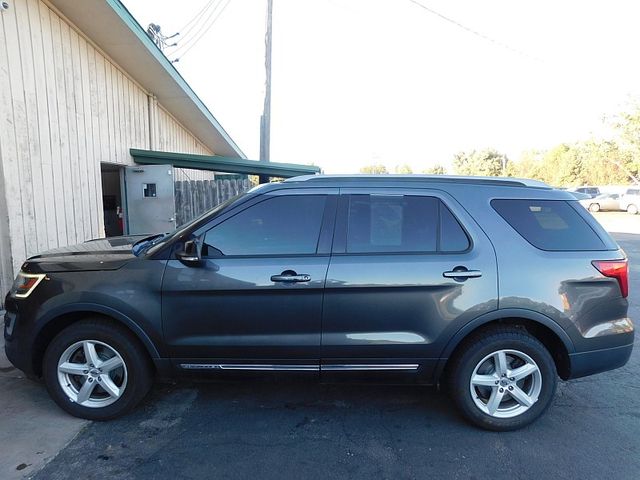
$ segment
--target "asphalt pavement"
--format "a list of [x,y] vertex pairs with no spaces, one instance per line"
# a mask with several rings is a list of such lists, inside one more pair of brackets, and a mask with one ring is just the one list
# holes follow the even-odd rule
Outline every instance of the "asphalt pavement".
[[[157,385],[143,405],[124,419],[87,426],[35,479],[144,479],[269,479],[274,478],[329,479],[347,478],[434,479],[501,479],[638,479],[640,470],[640,349],[637,344],[629,363],[622,369],[560,384],[555,402],[545,416],[521,431],[505,433],[486,432],[470,426],[459,417],[446,395],[433,388],[406,386],[319,385],[311,383],[195,383],[183,381],[170,385]],[[631,317],[640,320],[640,234],[613,234],[631,258]]]

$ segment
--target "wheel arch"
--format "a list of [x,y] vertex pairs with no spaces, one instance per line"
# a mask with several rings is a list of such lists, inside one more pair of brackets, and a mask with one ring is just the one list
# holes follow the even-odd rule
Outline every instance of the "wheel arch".
[[495,325],[509,325],[524,329],[544,344],[551,354],[555,362],[558,375],[565,380],[570,377],[570,354],[576,352],[571,339],[558,323],[544,315],[530,310],[518,309],[505,309],[491,312],[481,316],[468,323],[463,327],[449,340],[442,353],[434,374],[435,383],[439,382],[447,367],[449,360],[455,356],[457,349],[463,345],[465,340],[471,335],[483,329],[488,329]]
[[42,363],[45,351],[50,342],[59,332],[78,321],[91,316],[98,316],[115,322],[126,328],[140,341],[152,360],[160,358],[158,350],[153,342],[145,332],[131,318],[116,310],[102,305],[85,303],[66,306],[49,313],[38,322],[41,326],[34,338],[32,350],[32,371],[39,377],[42,373]]

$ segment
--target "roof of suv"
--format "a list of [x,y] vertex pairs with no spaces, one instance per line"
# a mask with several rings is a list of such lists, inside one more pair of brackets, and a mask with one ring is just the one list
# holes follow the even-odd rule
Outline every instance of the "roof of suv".
[[320,183],[334,185],[345,183],[359,182],[368,183],[396,183],[394,182],[440,183],[468,184],[502,186],[526,187],[546,189],[552,189],[552,187],[545,183],[537,180],[507,177],[462,176],[446,175],[419,175],[415,174],[407,175],[383,174],[368,175],[364,174],[356,175],[311,175],[295,177],[285,180],[286,183],[299,182],[312,182],[316,184]]

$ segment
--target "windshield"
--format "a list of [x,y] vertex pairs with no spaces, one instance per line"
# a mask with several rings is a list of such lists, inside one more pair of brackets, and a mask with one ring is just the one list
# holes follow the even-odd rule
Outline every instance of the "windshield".
[[237,195],[209,210],[183,225],[177,228],[172,232],[165,234],[161,234],[146,238],[136,243],[132,248],[132,252],[137,256],[143,253],[153,254],[161,249],[165,243],[174,238],[179,237],[189,230],[195,225],[205,218],[214,216],[241,197],[245,195],[245,193]]

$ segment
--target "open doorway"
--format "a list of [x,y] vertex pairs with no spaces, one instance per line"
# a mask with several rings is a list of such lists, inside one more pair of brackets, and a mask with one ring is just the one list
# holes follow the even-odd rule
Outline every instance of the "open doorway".
[[122,167],[113,164],[101,163],[101,174],[103,207],[105,234],[106,237],[120,236],[124,234],[123,196],[122,195]]

